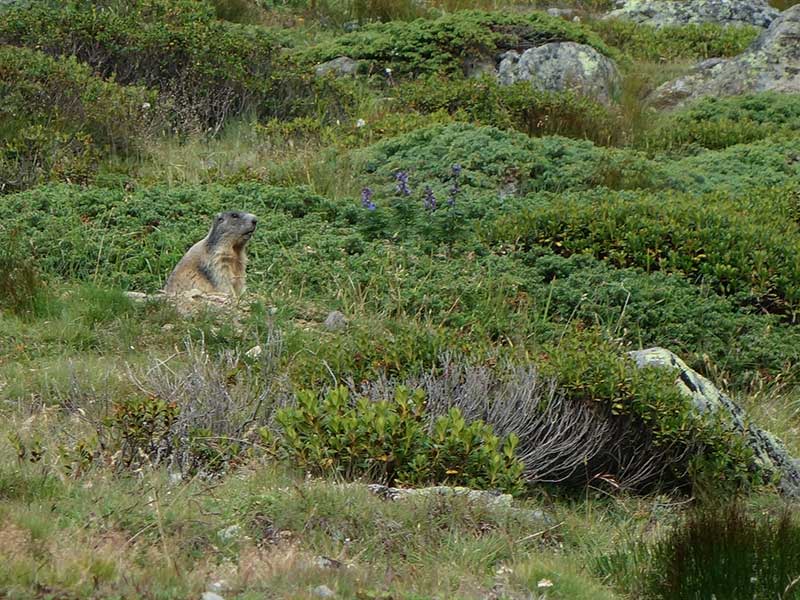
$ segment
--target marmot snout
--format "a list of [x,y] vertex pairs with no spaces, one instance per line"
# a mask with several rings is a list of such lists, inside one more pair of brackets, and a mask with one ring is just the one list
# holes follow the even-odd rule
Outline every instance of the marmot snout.
[[217,215],[207,236],[192,246],[180,261],[167,280],[164,290],[166,294],[176,294],[193,289],[197,289],[204,293],[231,295],[239,296],[245,288],[245,272],[247,260],[245,247],[256,228],[257,218],[249,213],[238,211],[228,211]]

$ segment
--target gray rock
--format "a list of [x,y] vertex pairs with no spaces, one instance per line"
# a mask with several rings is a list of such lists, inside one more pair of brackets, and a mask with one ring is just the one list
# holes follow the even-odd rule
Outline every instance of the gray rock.
[[688,367],[683,361],[670,351],[663,348],[655,347],[629,353],[639,367],[654,366],[676,369],[679,373],[675,383],[683,393],[692,398],[694,407],[698,414],[712,414],[719,415],[724,423],[744,436],[749,446],[753,449],[755,465],[765,470],[768,475],[776,475],[779,479],[779,490],[788,496],[800,497],[800,463],[791,457],[781,442],[769,433],[748,422],[744,411],[727,396],[718,389],[707,379]]
[[331,331],[339,331],[345,329],[347,326],[347,320],[344,314],[339,311],[333,311],[328,314],[324,322],[325,328]]
[[221,596],[214,592],[206,591],[201,596],[201,600],[223,600],[225,599]]
[[657,27],[695,23],[715,23],[725,25],[752,25],[765,28],[781,13],[763,0],[693,0],[689,1],[667,0],[627,0],[617,9],[607,14],[604,18],[618,18]]
[[567,20],[571,20],[578,15],[576,10],[572,8],[560,8],[552,7],[547,9],[547,13],[552,16],[556,17],[560,17]]
[[319,568],[324,569],[338,569],[344,566],[342,562],[332,558],[325,556],[320,555],[313,558],[313,564]]
[[505,494],[473,489],[459,486],[434,486],[423,488],[395,488],[377,484],[369,484],[368,488],[372,493],[389,500],[398,500],[413,497],[447,496],[464,497],[471,502],[481,502],[493,507],[511,507],[514,498],[509,494]]
[[315,67],[315,72],[318,77],[323,77],[332,74],[337,77],[355,76],[359,67],[359,61],[346,56],[342,56],[320,64]]
[[697,64],[689,74],[674,81],[665,83],[654,91],[650,99],[654,106],[662,108],[679,106],[704,96],[728,96],[769,91],[788,93],[800,93],[800,5],[796,5],[787,10],[740,55],[727,60],[719,59],[708,60]]
[[498,76],[500,83],[506,85],[519,81],[530,81],[534,88],[547,91],[573,91],[581,95],[588,96],[606,104],[610,103],[619,89],[620,77],[614,61],[602,55],[590,46],[571,42],[553,42],[526,50],[521,56],[515,57],[516,53],[506,52],[501,59]]
[[316,587],[311,591],[316,596],[323,598],[332,598],[336,596],[335,592],[325,585],[321,585]]

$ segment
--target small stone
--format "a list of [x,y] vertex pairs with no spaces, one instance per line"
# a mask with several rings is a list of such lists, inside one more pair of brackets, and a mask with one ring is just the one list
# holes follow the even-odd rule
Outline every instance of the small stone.
[[340,561],[324,556],[316,556],[313,561],[314,565],[320,568],[327,569],[337,569],[342,567],[342,563]]
[[344,314],[339,311],[333,311],[328,314],[325,320],[324,325],[329,331],[338,331],[346,328],[347,324],[347,320]]
[[214,592],[206,591],[201,596],[201,600],[223,600],[225,599],[221,596]]
[[238,525],[232,525],[217,532],[217,536],[224,542],[232,540],[238,537],[241,531],[241,527]]
[[321,585],[314,588],[312,592],[315,595],[322,598],[331,598],[335,597],[335,592],[325,585]]
[[229,587],[227,581],[223,580],[219,580],[214,582],[213,582],[208,585],[208,591],[214,593],[226,591]]
[[255,358],[259,357],[262,353],[262,347],[259,345],[257,345],[245,352],[245,355],[251,358]]
[[162,331],[168,332],[174,330],[175,326],[175,325],[171,323],[167,323],[162,326]]
[[347,56],[342,56],[337,58],[320,64],[315,68],[315,72],[318,77],[323,77],[331,74],[337,77],[355,76],[358,70],[359,62]]

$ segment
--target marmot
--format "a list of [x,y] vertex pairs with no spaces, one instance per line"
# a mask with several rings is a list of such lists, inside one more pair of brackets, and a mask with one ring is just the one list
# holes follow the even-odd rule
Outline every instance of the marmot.
[[192,246],[179,262],[167,280],[163,292],[172,295],[179,294],[185,291],[195,289],[207,294],[220,294],[239,297],[245,288],[245,272],[247,260],[245,247],[256,228],[257,218],[248,212],[229,211],[217,214],[207,236]]

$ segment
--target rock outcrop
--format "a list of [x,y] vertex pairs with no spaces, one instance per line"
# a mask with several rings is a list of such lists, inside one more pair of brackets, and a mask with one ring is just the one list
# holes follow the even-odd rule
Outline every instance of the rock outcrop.
[[614,61],[601,54],[590,46],[571,42],[554,42],[528,49],[521,54],[513,50],[503,53],[498,69],[498,78],[501,84],[510,85],[517,81],[530,81],[534,88],[545,91],[573,91],[581,95],[588,96],[607,104],[611,102],[619,88],[620,77]]
[[713,23],[725,25],[750,25],[766,28],[780,15],[779,11],[763,0],[699,0],[687,1],[665,0],[627,0],[617,9],[607,14],[604,18],[617,18],[658,27],[664,26],[706,23]]
[[359,61],[346,56],[342,56],[317,65],[315,69],[315,74],[319,77],[323,77],[332,74],[337,77],[351,77],[357,74],[359,67]]
[[707,379],[690,368],[672,352],[663,348],[656,347],[629,353],[639,367],[654,366],[675,369],[678,373],[676,383],[683,393],[692,398],[694,407],[698,414],[716,414],[734,430],[742,434],[754,453],[756,465],[770,475],[776,475],[779,480],[779,490],[788,496],[800,497],[800,463],[791,457],[781,442],[769,433],[748,422],[744,411],[726,395],[719,390]]
[[730,59],[712,59],[701,62],[688,75],[662,85],[653,92],[650,99],[653,105],[660,108],[675,107],[704,96],[728,96],[768,91],[788,93],[800,93],[800,5],[796,5],[786,11],[763,32],[743,54]]

